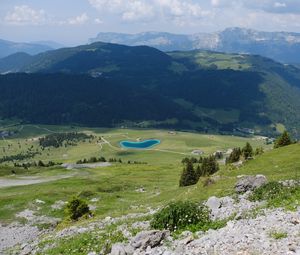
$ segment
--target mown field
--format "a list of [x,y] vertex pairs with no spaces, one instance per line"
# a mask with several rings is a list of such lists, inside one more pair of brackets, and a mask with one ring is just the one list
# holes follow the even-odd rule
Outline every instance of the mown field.
[[[110,166],[91,169],[68,170],[59,166],[49,167],[29,167],[29,169],[15,168],[11,162],[0,164],[0,183],[18,180],[42,180],[46,182],[23,186],[0,187],[0,223],[8,223],[16,221],[27,223],[23,218],[18,218],[16,214],[27,209],[34,211],[35,216],[48,216],[64,219],[65,213],[63,208],[53,210],[52,205],[59,201],[67,201],[74,196],[79,196],[87,201],[93,210],[94,216],[91,220],[83,220],[78,223],[64,221],[56,228],[61,229],[72,224],[79,224],[104,218],[108,216],[117,217],[131,213],[144,212],[161,207],[175,200],[202,201],[213,195],[217,197],[234,194],[234,185],[239,175],[250,175],[263,174],[270,180],[300,179],[300,143],[278,149],[272,149],[272,145],[266,145],[261,139],[253,137],[246,138],[182,132],[171,133],[165,130],[154,130],[94,129],[67,127],[43,126],[20,126],[17,134],[1,141],[0,146],[5,147],[6,155],[12,155],[23,152],[32,147],[39,149],[38,138],[53,132],[65,132],[76,131],[94,135],[93,139],[66,146],[41,150],[42,154],[27,161],[40,160],[46,161],[50,160],[73,163],[80,159],[95,156],[114,157],[121,158],[124,163],[114,163]],[[192,157],[191,152],[196,149],[204,150],[206,156],[218,150],[225,150],[238,146],[242,147],[248,141],[255,147],[261,146],[265,147],[265,153],[246,162],[242,167],[238,168],[231,166],[220,165],[220,171],[213,176],[214,183],[208,186],[204,185],[207,179],[202,177],[196,185],[185,187],[179,187],[179,180],[183,166],[181,161],[184,156]],[[124,139],[133,140],[155,138],[161,140],[161,144],[149,150],[126,150],[120,148],[119,142]],[[60,254],[81,244],[86,238],[85,234],[73,237],[75,244],[66,239],[62,240],[54,250],[49,249],[49,254]],[[128,164],[128,160],[132,161],[147,162],[147,164]],[[99,145],[99,137],[105,138]],[[295,206],[294,197],[290,205]],[[16,174],[12,176],[12,169]],[[45,203],[38,203],[41,199]],[[83,251],[77,254],[85,254]]]

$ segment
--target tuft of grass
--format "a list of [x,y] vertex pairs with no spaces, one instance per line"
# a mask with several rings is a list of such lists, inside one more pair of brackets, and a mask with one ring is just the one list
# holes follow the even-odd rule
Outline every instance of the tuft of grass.
[[289,237],[287,236],[289,235],[285,232],[281,232],[273,231],[269,233],[269,236],[277,240],[281,239]]
[[267,202],[267,207],[283,207],[289,210],[294,210],[300,205],[299,200],[300,202],[300,187],[286,187],[281,184],[277,182],[270,182],[255,190],[251,196],[250,195],[250,200],[255,201],[259,201],[266,200]]
[[41,255],[47,255],[68,254],[85,255],[91,252],[94,252],[102,254],[108,254],[111,250],[111,248],[114,243],[123,242],[127,241],[122,232],[117,230],[117,225],[114,224],[109,226],[102,230],[92,231],[79,234],[69,237],[62,238],[55,241],[51,239],[42,241],[44,243],[40,243],[39,247],[41,251],[36,254]]
[[285,195],[285,191],[286,189],[282,184],[272,181],[274,182],[270,182],[258,188],[259,189],[254,190],[253,194],[249,197],[251,201],[255,201],[270,200],[277,198],[279,196],[283,197],[281,196]]

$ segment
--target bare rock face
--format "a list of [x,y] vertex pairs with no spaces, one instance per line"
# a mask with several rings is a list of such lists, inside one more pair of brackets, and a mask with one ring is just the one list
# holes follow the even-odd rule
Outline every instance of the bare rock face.
[[235,186],[235,191],[238,193],[243,193],[248,191],[252,191],[258,188],[267,183],[267,178],[263,175],[258,175],[254,176],[244,176],[240,178],[237,182]]
[[134,238],[132,240],[130,244],[134,249],[137,249],[146,250],[149,245],[152,248],[157,246],[166,238],[170,235],[170,232],[166,230],[162,231],[156,230],[152,230],[150,231],[145,231],[140,233]]
[[126,250],[126,247],[123,245],[125,244],[117,243],[113,245],[111,251],[110,255],[126,255],[128,254]]
[[150,231],[145,231],[141,232],[134,237],[131,241],[130,244],[126,245],[121,243],[117,243],[113,245],[111,251],[110,255],[126,255],[139,254],[146,251],[146,250],[154,248],[160,245],[164,239],[165,239],[170,236],[170,232],[166,230],[161,231],[159,230],[152,230]]

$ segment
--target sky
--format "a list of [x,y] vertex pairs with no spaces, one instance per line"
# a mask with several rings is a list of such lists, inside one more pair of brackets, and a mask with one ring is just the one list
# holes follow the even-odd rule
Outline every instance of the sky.
[[159,31],[188,34],[203,32],[217,32],[229,27],[241,27],[267,31],[281,31],[300,32],[300,0],[0,0],[0,39],[22,42],[45,41],[51,40],[66,45],[75,45],[87,43],[89,38],[95,37],[100,32],[136,33],[148,31]]

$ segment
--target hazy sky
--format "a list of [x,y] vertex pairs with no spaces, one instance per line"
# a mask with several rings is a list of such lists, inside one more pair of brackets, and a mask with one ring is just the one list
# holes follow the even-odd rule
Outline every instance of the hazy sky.
[[269,31],[289,31],[300,32],[300,0],[0,0],[0,39],[28,42],[32,41],[51,40],[70,45],[85,43],[99,32],[115,32],[134,33],[146,31],[165,31],[175,33],[190,33],[218,31],[228,27],[244,27]]

